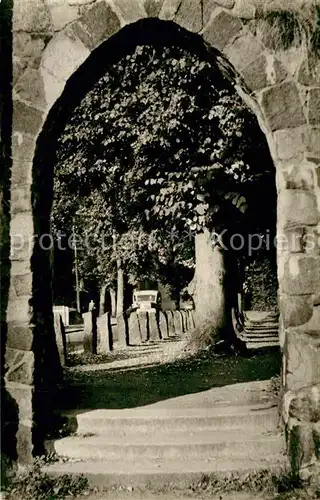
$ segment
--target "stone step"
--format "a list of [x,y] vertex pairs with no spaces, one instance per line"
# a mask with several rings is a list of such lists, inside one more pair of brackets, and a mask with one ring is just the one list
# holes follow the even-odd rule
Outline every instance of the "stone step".
[[248,335],[244,333],[241,337],[245,342],[253,342],[251,343],[260,342],[267,342],[265,343],[272,342],[279,342],[279,337],[277,336],[256,336]]
[[249,456],[258,460],[261,456],[270,457],[282,453],[283,449],[279,436],[270,436],[262,437],[258,435],[251,439],[232,441],[210,441],[209,436],[206,443],[200,444],[197,442],[174,444],[176,443],[150,444],[143,443],[137,444],[132,444],[128,443],[121,445],[115,442],[104,442],[100,436],[94,437],[74,437],[64,438],[54,442],[52,450],[60,456],[71,458],[77,458],[91,460],[120,460],[125,458],[135,461],[142,457],[154,460],[159,459],[178,459],[182,457],[190,459],[209,459],[213,457],[224,457],[245,458]]
[[246,325],[244,325],[244,329],[249,332],[260,334],[258,333],[269,333],[278,334],[279,330],[278,328],[255,328],[249,327]]
[[247,328],[253,328],[256,330],[278,330],[279,328],[279,323],[262,323],[256,324],[252,323],[249,321],[245,321],[243,325]]
[[229,433],[212,434],[208,432],[206,438],[198,436],[193,437],[185,435],[176,436],[171,443],[169,437],[161,442],[161,436],[157,437],[154,433],[154,439],[149,442],[141,436],[132,439],[114,438],[110,441],[105,435],[103,440],[101,436],[80,437],[76,436],[61,439],[47,443],[49,449],[64,457],[95,460],[113,460],[130,459],[134,461],[143,457],[154,460],[159,459],[178,459],[182,457],[190,459],[210,459],[214,457],[224,457],[245,458],[249,456],[253,458],[270,457],[281,454],[284,450],[282,439],[277,435],[265,435],[257,434],[247,435],[245,441],[242,435],[228,437]]
[[263,331],[249,330],[245,328],[243,331],[244,334],[248,336],[252,336],[253,338],[266,337],[278,337],[278,331]]
[[246,345],[248,349],[259,349],[271,347],[280,347],[279,340],[275,341],[269,342],[247,342]]
[[185,430],[194,431],[202,428],[214,430],[242,429],[248,427],[260,429],[264,432],[275,428],[278,420],[277,408],[269,404],[260,404],[241,406],[230,406],[220,405],[213,401],[211,406],[204,408],[157,408],[152,409],[140,408],[120,410],[95,410],[69,413],[65,415],[67,421],[66,426],[70,432],[76,432],[80,434],[92,433],[105,434],[113,433],[117,434],[134,428],[137,433],[157,432],[165,429],[169,431]]
[[278,474],[289,469],[285,456],[281,454],[268,459],[253,460],[250,458],[232,459],[228,457],[220,458],[212,457],[208,459],[184,459],[180,457],[178,459],[150,460],[142,457],[138,460],[133,461],[126,458],[120,460],[82,461],[51,464],[43,467],[43,472],[53,476],[59,476],[63,474],[70,474],[75,476],[84,475],[89,481],[91,485],[106,489],[119,486],[145,488],[149,491],[169,485],[173,487],[185,488],[195,481],[200,483],[204,474],[215,478],[229,477],[233,473],[237,476],[243,477],[253,471],[257,472],[267,469]]

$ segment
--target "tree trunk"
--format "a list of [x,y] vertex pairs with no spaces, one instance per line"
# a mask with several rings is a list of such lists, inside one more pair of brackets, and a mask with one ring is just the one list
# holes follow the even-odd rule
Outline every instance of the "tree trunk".
[[116,315],[119,316],[123,314],[124,300],[124,272],[122,266],[121,259],[117,259],[117,298],[116,311]]
[[105,284],[101,286],[100,292],[99,309],[99,314],[100,316],[104,314],[105,312],[105,305],[106,293],[107,285]]
[[111,304],[111,316],[114,317],[116,316],[116,291],[112,288],[109,289]]
[[203,233],[196,235],[195,244],[196,267],[194,281],[194,298],[197,327],[208,320],[216,329],[224,329],[227,322],[226,306],[225,287],[225,263],[224,254],[222,248],[217,245],[213,246],[211,240],[209,231],[206,228]]

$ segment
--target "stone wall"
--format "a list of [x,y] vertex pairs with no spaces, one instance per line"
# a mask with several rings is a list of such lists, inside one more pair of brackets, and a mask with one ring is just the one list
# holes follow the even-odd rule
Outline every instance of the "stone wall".
[[[311,465],[319,454],[316,445],[319,434],[319,398],[320,376],[319,367],[320,337],[320,151],[319,147],[320,105],[320,60],[307,59],[301,47],[278,50],[269,45],[259,33],[255,19],[264,10],[307,8],[313,2],[305,0],[262,1],[252,0],[35,0],[31,3],[24,0],[14,0],[13,19],[13,114],[11,200],[11,233],[12,243],[11,276],[7,316],[8,330],[7,353],[11,370],[6,387],[19,407],[21,428],[33,429],[33,393],[36,389],[34,371],[40,353],[34,350],[34,336],[41,318],[41,302],[37,307],[33,279],[39,256],[34,255],[33,235],[44,228],[50,207],[50,171],[45,163],[36,173],[33,169],[36,142],[44,126],[51,108],[56,105],[50,115],[53,124],[57,99],[74,84],[78,69],[84,73],[87,64],[98,54],[97,47],[117,33],[126,25],[140,21],[129,33],[133,44],[138,34],[157,17],[164,22],[156,24],[156,31],[165,37],[170,26],[165,20],[196,34],[221,53],[215,53],[222,70],[228,73],[240,94],[255,113],[267,138],[275,166],[278,195],[278,235],[285,235],[290,242],[278,250],[278,270],[281,317],[281,343],[283,355],[284,416],[292,451],[299,442],[304,452],[292,454],[295,467]],[[31,432],[18,435],[18,441],[31,453],[34,446]],[[35,206],[42,195],[48,198],[42,226]],[[45,271],[42,293],[49,293],[46,287],[48,263]],[[177,28],[177,40],[185,33]],[[50,336],[50,317],[46,330]],[[16,377],[19,373],[19,386],[15,385]],[[314,245],[306,244],[312,237]]]

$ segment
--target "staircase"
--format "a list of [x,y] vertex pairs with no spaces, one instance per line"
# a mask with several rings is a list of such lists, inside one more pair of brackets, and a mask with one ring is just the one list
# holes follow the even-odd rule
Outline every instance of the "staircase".
[[47,449],[56,452],[63,460],[44,467],[44,471],[52,475],[71,474],[84,474],[92,485],[105,488],[120,487],[155,489],[170,484],[184,487],[202,479],[204,473],[209,476],[243,475],[264,469],[279,471],[286,466],[284,439],[277,427],[279,420],[277,406],[268,392],[268,380],[228,386],[166,400],[147,406],[129,409],[113,410],[103,409],[81,412],[72,412],[66,415],[69,427],[75,430],[74,434],[64,438],[47,442]]
[[245,343],[248,349],[257,349],[267,347],[274,347],[279,346],[279,342],[278,329],[279,325],[278,320],[278,314],[269,312],[257,311],[247,311],[242,315],[237,313],[233,308],[232,313],[233,327],[237,337]]

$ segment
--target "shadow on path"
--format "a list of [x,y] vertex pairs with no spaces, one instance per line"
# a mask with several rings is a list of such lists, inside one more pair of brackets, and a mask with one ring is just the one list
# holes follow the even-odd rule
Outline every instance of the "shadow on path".
[[59,392],[59,408],[63,410],[113,409],[132,408],[146,405],[171,398],[237,383],[259,380],[266,380],[280,373],[281,356],[278,348],[272,348],[261,351],[256,351],[248,357],[242,357],[231,355],[205,353],[189,359],[177,360],[173,363],[131,367],[130,370],[123,368],[89,371],[66,370],[64,383]]

